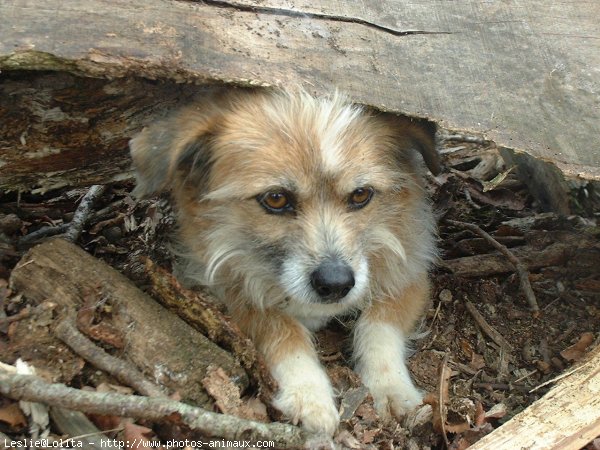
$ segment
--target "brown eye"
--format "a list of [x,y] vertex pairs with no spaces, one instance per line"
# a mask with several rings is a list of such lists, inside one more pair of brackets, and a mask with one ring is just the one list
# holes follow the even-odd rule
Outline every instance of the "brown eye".
[[367,205],[370,201],[372,197],[374,192],[373,188],[369,187],[367,188],[359,188],[352,192],[350,196],[348,201],[350,208],[355,209],[359,209]]
[[287,193],[283,192],[268,192],[258,196],[257,199],[261,205],[270,213],[281,213],[294,210],[290,201],[290,197]]

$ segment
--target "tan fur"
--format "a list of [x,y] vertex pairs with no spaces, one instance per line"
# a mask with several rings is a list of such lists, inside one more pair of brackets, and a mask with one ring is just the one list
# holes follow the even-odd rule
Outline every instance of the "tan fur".
[[424,276],[422,279],[404,289],[401,295],[397,297],[385,297],[379,298],[363,311],[363,315],[369,320],[375,323],[388,323],[398,327],[401,331],[407,335],[411,333],[414,329],[415,325],[421,316],[429,298],[429,280]]
[[[274,405],[310,431],[332,434],[339,423],[331,386],[317,360],[310,332],[337,315],[364,310],[355,335],[357,366],[373,393],[379,410],[400,414],[420,401],[404,365],[404,339],[422,311],[428,296],[427,271],[434,257],[434,219],[422,189],[419,151],[432,170],[438,169],[432,126],[400,117],[381,115],[350,104],[340,95],[317,99],[300,90],[290,92],[272,91],[248,91],[221,93],[148,128],[130,142],[138,179],[138,196],[169,188],[178,208],[180,230],[181,276],[190,284],[208,285],[230,309],[233,318],[263,352],[281,388]],[[316,291],[311,276],[327,259],[341,262],[353,273],[353,286],[343,298],[328,302]],[[294,200],[292,213],[269,213],[258,201],[264,193],[284,191]],[[374,189],[373,197],[367,205],[356,210],[349,206],[349,197],[358,188]],[[380,378],[378,372],[384,369],[392,375]],[[393,340],[387,348],[380,339]],[[398,362],[387,365],[388,358]]]

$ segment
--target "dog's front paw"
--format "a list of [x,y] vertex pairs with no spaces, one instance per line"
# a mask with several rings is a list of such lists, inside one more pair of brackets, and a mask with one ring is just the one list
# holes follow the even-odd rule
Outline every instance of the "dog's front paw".
[[275,398],[273,405],[291,419],[294,424],[301,423],[303,428],[310,432],[332,436],[336,430],[339,423],[339,415],[332,396],[331,388],[323,389],[323,387],[309,384],[300,384],[292,386],[283,387]]
[[409,384],[399,382],[396,384],[389,384],[381,385],[377,383],[369,387],[374,401],[374,405],[377,412],[383,419],[388,419],[392,416],[399,418],[404,416],[422,403],[423,396],[411,383]]

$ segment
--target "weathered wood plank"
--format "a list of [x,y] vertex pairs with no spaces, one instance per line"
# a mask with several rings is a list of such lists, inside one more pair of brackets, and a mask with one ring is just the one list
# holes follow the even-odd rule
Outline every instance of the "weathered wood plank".
[[237,3],[154,0],[68,0],[60,2],[49,0],[4,0],[0,5],[0,69],[64,70],[89,76],[118,77],[133,75],[184,82],[224,81],[246,84],[276,84],[305,83],[320,93],[337,87],[348,92],[356,101],[403,113],[432,118],[448,128],[480,133],[502,145],[552,162],[569,175],[600,181],[600,30],[595,19],[600,16],[600,2],[562,2],[535,0],[530,2],[432,1],[338,2],[334,1],[294,2],[243,0]]
[[565,450],[578,450],[600,435],[600,345],[591,352],[586,362],[574,370],[572,374],[564,378],[546,395],[474,445],[469,448],[475,450],[493,449],[498,450],[511,450],[515,449],[542,450],[558,449]]

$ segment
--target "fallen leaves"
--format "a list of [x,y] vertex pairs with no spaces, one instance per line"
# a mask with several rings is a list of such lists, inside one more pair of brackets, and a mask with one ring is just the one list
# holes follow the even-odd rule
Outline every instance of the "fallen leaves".
[[240,391],[238,387],[225,372],[221,367],[209,366],[207,369],[207,375],[202,379],[202,384],[211,397],[215,400],[215,404],[222,413],[233,415],[246,419],[264,422],[268,422],[268,414],[265,406],[258,398],[253,398],[243,401],[240,396]]
[[578,341],[564,350],[559,353],[564,359],[568,361],[575,362],[579,361],[585,354],[588,347],[593,343],[594,339],[594,333],[590,332],[583,333]]
[[[450,388],[450,380],[453,374],[449,366],[449,358],[446,354],[438,367],[438,384],[435,393],[428,394],[424,400],[426,404],[431,406],[432,415],[431,419],[435,430],[441,434],[445,441],[447,448],[457,450],[465,449],[493,430],[489,420],[501,418],[506,414],[506,406],[502,404],[495,405],[486,413],[481,403],[464,397],[453,397],[449,396]],[[450,434],[455,435],[451,443],[449,439]]]
[[23,428],[27,425],[27,420],[25,416],[19,407],[18,403],[10,403],[6,406],[0,407],[0,422],[4,423],[7,426],[13,431],[17,431]]

